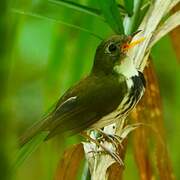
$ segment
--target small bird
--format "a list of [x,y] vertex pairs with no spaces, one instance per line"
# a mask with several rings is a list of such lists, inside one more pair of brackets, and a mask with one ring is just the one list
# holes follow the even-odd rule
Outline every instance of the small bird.
[[34,137],[42,132],[47,132],[47,136],[43,140],[47,140],[59,134],[66,135],[73,135],[89,129],[103,128],[105,126],[113,123],[118,120],[121,121],[122,118],[126,117],[135,106],[142,96],[145,88],[145,80],[143,74],[137,70],[131,59],[127,58],[127,53],[130,48],[142,41],[139,40],[131,42],[133,37],[136,33],[130,36],[124,35],[114,35],[102,41],[97,48],[92,69],[89,75],[72,87],[66,91],[64,95],[60,98],[55,107],[44,119],[33,126],[21,137],[20,146],[24,145]]

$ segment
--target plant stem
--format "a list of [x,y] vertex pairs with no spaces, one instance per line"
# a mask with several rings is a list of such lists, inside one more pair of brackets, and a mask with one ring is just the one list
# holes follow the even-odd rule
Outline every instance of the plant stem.
[[142,0],[134,0],[134,4],[133,15],[130,17],[127,15],[124,20],[124,22],[125,34],[129,35],[130,34],[134,31],[137,25],[137,23],[136,23],[138,19],[139,15],[140,8],[142,3]]

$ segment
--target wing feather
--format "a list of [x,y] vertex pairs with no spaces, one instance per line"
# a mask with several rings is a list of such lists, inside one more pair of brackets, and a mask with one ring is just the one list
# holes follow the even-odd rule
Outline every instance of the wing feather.
[[127,86],[124,80],[120,81],[114,77],[104,77],[100,78],[95,76],[95,77],[90,76],[83,80],[78,84],[67,91],[67,92],[59,101],[55,109],[51,114],[51,118],[45,123],[45,130],[49,130],[49,134],[47,138],[48,139],[52,137],[57,134],[66,133],[71,135],[79,132],[89,127],[100,119],[105,115],[111,112],[117,108],[123,97],[124,91],[127,89],[125,88],[122,89],[122,85]]

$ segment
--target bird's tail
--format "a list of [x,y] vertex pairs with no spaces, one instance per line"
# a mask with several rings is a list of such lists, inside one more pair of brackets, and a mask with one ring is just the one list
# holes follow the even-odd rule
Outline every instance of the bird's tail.
[[44,126],[47,121],[49,118],[47,118],[38,122],[33,125],[28,129],[26,131],[19,139],[19,146],[22,147],[32,139],[34,139],[35,136],[39,134],[44,130]]
[[26,131],[24,135],[20,137],[19,143],[20,147],[17,152],[16,154],[15,161],[13,165],[14,168],[17,168],[31,155],[37,148],[45,139],[48,135],[49,133],[48,131],[44,131],[43,127],[46,122],[47,119],[43,119],[45,120],[39,122],[35,124],[29,129]]

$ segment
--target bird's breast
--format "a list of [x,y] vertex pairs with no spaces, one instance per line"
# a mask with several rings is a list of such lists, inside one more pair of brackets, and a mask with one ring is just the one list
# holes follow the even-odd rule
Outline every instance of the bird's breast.
[[125,114],[128,114],[135,106],[141,98],[144,93],[145,87],[145,82],[143,74],[142,75],[140,71],[138,74],[138,75],[133,76],[130,78],[126,80],[127,85],[128,89],[128,90],[125,96],[120,104],[117,109],[118,113],[119,111],[119,116],[121,116]]
[[95,126],[95,127],[100,126],[98,127],[103,127],[116,121],[122,118],[127,116],[129,113],[135,106],[141,98],[144,92],[145,88],[145,80],[143,75],[140,71],[137,75],[131,77],[126,80],[127,88],[127,92],[124,96],[124,97],[120,102],[118,107],[112,112],[103,117],[99,120]]

